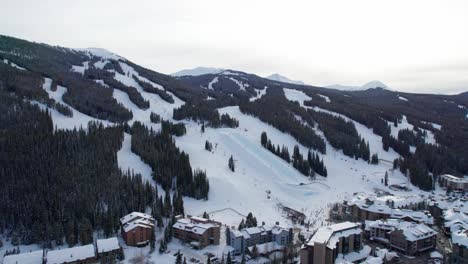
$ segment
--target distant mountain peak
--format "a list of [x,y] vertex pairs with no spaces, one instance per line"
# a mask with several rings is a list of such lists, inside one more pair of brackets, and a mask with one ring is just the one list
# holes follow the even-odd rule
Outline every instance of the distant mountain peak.
[[90,56],[94,56],[103,58],[104,59],[118,60],[121,59],[125,60],[124,58],[114,53],[102,48],[87,48],[85,49],[78,49],[76,50],[84,52]]
[[373,80],[364,84],[361,86],[354,86],[340,85],[338,84],[334,85],[326,86],[326,88],[330,88],[339,90],[350,91],[358,91],[372,89],[379,88],[387,90],[391,90],[389,87],[382,82],[377,80]]
[[222,72],[226,70],[222,68],[204,67],[195,67],[197,68],[189,69],[185,69],[171,74],[171,75],[176,77],[185,76],[198,76],[206,74],[217,74]]
[[281,82],[294,84],[303,85],[304,85],[304,82],[300,81],[292,80],[284,76],[277,73],[273,73],[275,74],[270,75],[264,78],[268,79]]

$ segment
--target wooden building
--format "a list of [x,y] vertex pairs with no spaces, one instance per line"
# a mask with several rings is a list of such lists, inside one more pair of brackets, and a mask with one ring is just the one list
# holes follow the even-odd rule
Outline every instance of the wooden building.
[[152,235],[154,235],[155,219],[150,215],[143,213],[138,212],[134,212],[125,216],[120,219],[122,236],[128,246],[143,246],[148,244],[150,240]]

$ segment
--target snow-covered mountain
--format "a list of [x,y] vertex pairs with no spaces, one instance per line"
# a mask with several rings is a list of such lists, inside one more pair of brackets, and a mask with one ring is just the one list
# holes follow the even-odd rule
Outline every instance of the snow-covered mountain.
[[277,73],[270,75],[266,77],[265,78],[276,81],[287,83],[302,85],[306,84],[305,83],[301,81],[292,80],[288,78]]
[[204,67],[195,67],[197,68],[189,69],[185,69],[171,74],[171,75],[176,77],[183,76],[198,76],[206,74],[216,74],[221,72],[225,70],[225,69],[220,68]]
[[341,85],[337,84],[335,85],[326,86],[326,88],[330,88],[335,89],[347,91],[357,91],[370,89],[375,88],[380,88],[388,90],[392,90],[389,87],[380,81],[376,80],[374,80],[359,86],[353,86]]

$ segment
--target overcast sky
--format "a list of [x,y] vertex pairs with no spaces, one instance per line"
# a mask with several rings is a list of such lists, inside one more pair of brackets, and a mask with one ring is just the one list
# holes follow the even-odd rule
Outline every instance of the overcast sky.
[[154,70],[165,73],[201,66],[228,68],[254,73],[263,76],[278,72],[292,79],[301,80],[312,85],[359,85],[372,80],[380,80],[395,90],[415,92],[453,93],[468,91],[468,0],[392,0],[386,1],[372,0],[312,1],[238,0],[234,1],[212,0],[140,0],[136,1],[120,0],[1,0],[0,33],[39,42],[75,48],[98,47],[107,49]]

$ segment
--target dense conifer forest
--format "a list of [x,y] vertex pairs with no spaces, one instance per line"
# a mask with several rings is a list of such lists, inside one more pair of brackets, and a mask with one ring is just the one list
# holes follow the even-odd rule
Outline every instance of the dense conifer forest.
[[84,244],[92,242],[92,230],[100,229],[109,235],[119,228],[118,220],[123,215],[132,211],[144,211],[147,206],[151,206],[155,198],[155,190],[147,183],[143,182],[140,175],[135,175],[131,172],[123,172],[118,169],[116,153],[121,146],[124,128],[119,126],[106,128],[98,124],[90,124],[88,131],[81,130],[65,131],[53,131],[52,121],[48,113],[40,111],[38,107],[0,91],[0,161],[0,232],[8,231],[14,244],[44,243],[45,247],[66,242],[71,246],[79,242]]

